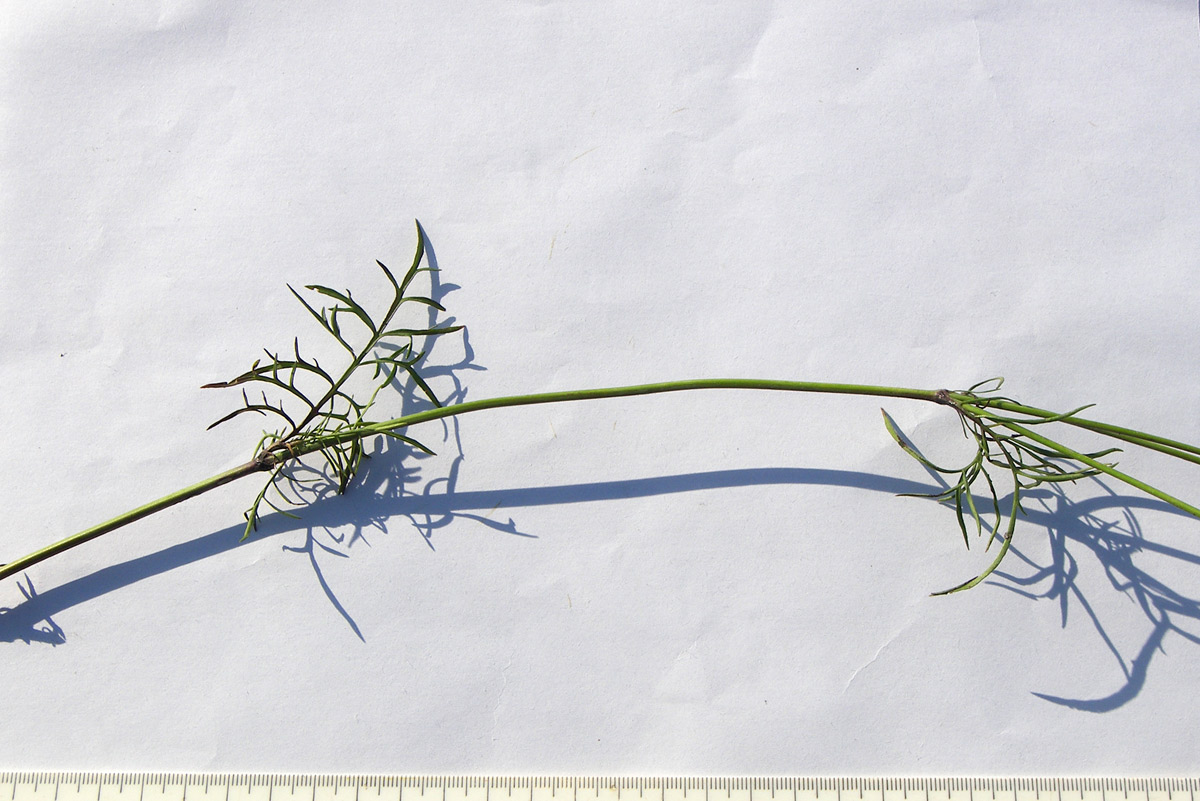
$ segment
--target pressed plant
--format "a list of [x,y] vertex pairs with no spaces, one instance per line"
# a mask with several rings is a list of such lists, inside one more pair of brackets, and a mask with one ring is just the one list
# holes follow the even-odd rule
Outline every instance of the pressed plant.
[[[230,380],[206,384],[202,388],[242,388],[241,405],[208,427],[212,428],[249,412],[265,416],[275,424],[261,436],[248,462],[177,491],[0,566],[1,580],[44,560],[183,501],[239,479],[264,472],[267,478],[245,513],[244,540],[256,526],[264,506],[291,518],[304,502],[304,490],[317,482],[332,482],[338,492],[348,491],[365,455],[364,441],[377,436],[391,437],[425,453],[433,453],[409,432],[421,423],[489,409],[709,389],[764,390],[868,396],[925,401],[951,408],[976,451],[961,467],[942,467],[926,458],[902,434],[884,411],[884,426],[900,447],[929,471],[949,477],[943,491],[922,496],[953,506],[964,543],[986,535],[986,550],[1000,541],[993,559],[977,576],[934,595],[953,593],[976,586],[997,569],[1011,548],[1024,494],[1037,487],[1103,475],[1125,483],[1195,517],[1200,517],[1200,509],[1120,470],[1107,458],[1121,449],[1116,446],[1084,453],[1041,433],[1053,424],[1073,427],[1200,464],[1199,446],[1078,416],[1091,404],[1058,414],[999,394],[1003,379],[989,379],[959,391],[856,384],[742,378],[678,380],[649,384],[516,395],[442,405],[420,371],[424,352],[417,345],[463,328],[457,325],[402,327],[396,320],[409,303],[442,312],[446,311],[434,298],[412,293],[417,276],[434,268],[424,266],[426,239],[418,222],[416,251],[410,267],[399,279],[381,262],[376,262],[392,290],[392,298],[383,314],[375,317],[347,291],[312,284],[304,288],[333,302],[318,308],[292,287],[288,288],[345,355],[345,367],[333,373],[302,353],[297,336],[289,353],[266,351],[248,370]],[[370,415],[381,392],[406,378],[432,403],[433,408],[390,419],[373,420]],[[1002,509],[1000,487],[1011,490]]]

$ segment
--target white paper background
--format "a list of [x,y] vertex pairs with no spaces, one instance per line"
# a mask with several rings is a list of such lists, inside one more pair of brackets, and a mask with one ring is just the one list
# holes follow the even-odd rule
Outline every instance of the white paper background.
[[[998,373],[1023,401],[1059,409],[1099,400],[1094,416],[1200,442],[1196,269],[1200,261],[1200,34],[1195,3],[1159,0],[1038,3],[359,3],[350,7],[194,2],[4,4],[0,260],[0,398],[5,426],[3,553],[12,557],[247,459],[258,431],[255,420],[204,432],[237,398],[197,386],[240,373],[263,347],[324,346],[285,285],[319,282],[385,301],[374,258],[401,270],[412,256],[414,216],[428,231],[451,317],[467,325],[474,367],[453,372],[469,398],[690,377],[750,376],[959,388]],[[456,442],[427,425],[437,460],[381,453],[352,493],[312,506],[298,523],[272,516],[253,541],[235,547],[254,484],[234,484],[41,565],[0,590],[4,698],[0,761],[5,768],[451,772],[766,773],[1194,773],[1200,655],[1195,563],[1200,526],[1134,494],[1087,485],[1031,504],[1007,579],[946,600],[926,595],[970,576],[989,557],[964,550],[951,510],[891,495],[931,484],[888,438],[872,400],[712,392],[482,413],[462,418]],[[928,453],[951,462],[964,448],[945,409],[898,401],[885,405]],[[1142,453],[1121,463],[1194,500],[1195,473]],[[429,498],[397,498],[398,475],[416,467]],[[446,339],[430,356],[440,366],[464,359],[462,339]]]

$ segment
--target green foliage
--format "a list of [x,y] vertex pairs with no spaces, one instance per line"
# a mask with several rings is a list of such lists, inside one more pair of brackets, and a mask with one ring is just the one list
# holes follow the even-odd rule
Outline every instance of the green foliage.
[[[375,317],[347,291],[312,284],[304,288],[329,303],[319,307],[289,285],[290,290],[333,342],[327,344],[345,361],[340,370],[328,371],[316,358],[302,355],[298,337],[293,340],[290,354],[269,351],[235,379],[204,385],[208,388],[242,387],[242,405],[213,423],[211,428],[251,412],[270,419],[275,426],[263,432],[249,462],[179,490],[0,566],[0,580],[99,536],[232,481],[265,472],[269,477],[245,514],[244,540],[256,526],[263,505],[293,518],[292,509],[328,491],[346,492],[365,457],[364,442],[374,436],[389,436],[429,454],[430,450],[407,433],[413,425],[489,409],[707,389],[763,390],[895,398],[935,403],[952,408],[976,452],[963,466],[946,468],[926,458],[905,438],[885,411],[884,423],[897,444],[942,482],[943,490],[924,496],[953,507],[964,542],[987,535],[985,551],[1000,542],[992,562],[977,576],[937,595],[976,587],[997,569],[1011,548],[1023,497],[1034,488],[1103,475],[1127,484],[1198,518],[1200,509],[1116,468],[1105,458],[1119,450],[1115,447],[1085,454],[1040,433],[1050,424],[1077,428],[1200,465],[1200,446],[1080,417],[1085,406],[1061,414],[1022,404],[999,394],[1002,379],[989,379],[962,392],[873,385],[747,378],[685,379],[651,384],[549,392],[465,401],[443,407],[420,371],[426,342],[463,327],[434,325],[432,315],[444,309],[434,298],[412,293],[414,281],[425,271],[426,239],[418,223],[418,242],[412,264],[399,281],[383,263],[377,263],[393,293],[384,313]],[[383,389],[400,384],[424,395],[433,406],[395,418],[370,419],[377,399]],[[422,309],[429,324],[407,328],[398,320],[405,307]],[[304,463],[304,457],[316,454],[315,466]],[[1003,497],[998,487],[1011,488]]]
[[[1200,509],[1117,470],[1115,462],[1100,461],[1122,449],[1113,447],[1090,453],[1079,452],[1035,432],[1031,427],[1059,423],[1086,428],[1195,462],[1198,450],[1193,446],[1085,420],[1077,416],[1092,403],[1063,413],[1049,413],[998,394],[1004,379],[997,377],[977,383],[963,392],[938,391],[936,401],[955,409],[964,435],[975,444],[975,454],[963,467],[947,468],[933,463],[906,440],[887,413],[883,413],[885,428],[900,447],[933,474],[954,477],[953,483],[943,481],[945,488],[938,493],[905,495],[930,498],[953,506],[966,547],[970,548],[972,528],[977,538],[987,531],[986,551],[1000,538],[1000,546],[992,562],[976,577],[934,595],[950,594],[977,586],[998,568],[1010,549],[1019,515],[1025,514],[1020,502],[1023,494],[1042,485],[1072,482],[1105,474],[1135,486],[1190,514],[1200,516]],[[1007,522],[990,468],[1004,474],[1011,491],[1006,507]],[[985,489],[990,508],[981,513],[975,494],[976,486]]]
[[[399,281],[382,262],[376,262],[393,290],[393,297],[385,312],[377,319],[347,291],[341,292],[322,285],[307,285],[305,289],[334,301],[333,305],[317,308],[289,285],[289,289],[321,327],[346,353],[346,364],[340,371],[330,372],[315,359],[302,355],[298,338],[294,340],[290,356],[265,350],[266,359],[256,360],[247,371],[231,380],[206,384],[204,388],[242,387],[242,406],[211,424],[210,429],[244,414],[254,413],[275,419],[280,426],[264,432],[255,449],[253,461],[270,477],[247,511],[244,540],[256,526],[262,504],[293,519],[286,506],[303,506],[301,495],[315,484],[331,481],[339,493],[345,492],[364,458],[363,436],[344,436],[374,423],[368,417],[381,390],[399,380],[408,379],[437,407],[441,403],[417,370],[426,352],[416,350],[419,341],[460,330],[462,325],[416,328],[398,326],[396,319],[408,303],[445,311],[434,298],[409,293],[417,276],[434,268],[421,266],[425,253],[425,237],[418,224],[418,244],[411,266]],[[377,432],[402,441],[423,452],[432,453],[424,444],[394,429]],[[320,469],[308,469],[294,461],[297,456],[317,452],[324,463]],[[256,399],[246,388],[251,384],[265,385]],[[355,393],[360,383],[369,389],[363,401]],[[281,397],[271,400],[268,390]]]
[[[927,494],[904,493],[910,497],[923,497],[953,505],[964,542],[970,549],[970,529],[977,537],[988,531],[985,550],[989,550],[998,538],[1002,541],[993,561],[978,576],[934,595],[944,595],[972,588],[983,581],[998,568],[1010,548],[1019,514],[1025,513],[1020,504],[1022,492],[1046,483],[1071,482],[1100,474],[1099,468],[1064,466],[1064,455],[1026,440],[1023,436],[1002,430],[1003,418],[964,409],[963,400],[969,399],[977,403],[1003,399],[994,393],[1003,385],[1003,378],[994,378],[975,384],[966,391],[955,393],[944,392],[938,401],[956,410],[964,436],[974,442],[976,452],[963,467],[945,468],[930,461],[905,439],[887,412],[883,413],[886,430],[904,451],[932,473],[955,478],[942,492]],[[1008,478],[1011,490],[1005,525],[996,483],[989,468],[998,469]],[[1064,421],[1091,406],[1084,406],[1064,414],[1023,420],[1034,425]],[[986,491],[990,508],[981,513],[974,488],[981,484]],[[1102,458],[1120,449],[1112,448],[1086,455],[1094,459]],[[982,395],[975,392],[985,387],[991,391]]]

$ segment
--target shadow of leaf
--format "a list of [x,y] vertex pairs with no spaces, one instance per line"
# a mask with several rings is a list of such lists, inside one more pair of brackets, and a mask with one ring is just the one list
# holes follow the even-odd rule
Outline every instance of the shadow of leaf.
[[[1044,564],[1015,547],[1011,555],[1033,570],[1027,576],[999,570],[992,584],[1033,600],[1051,600],[1059,605],[1061,626],[1066,626],[1073,607],[1083,613],[1117,664],[1124,682],[1111,694],[1096,699],[1070,698],[1035,691],[1034,696],[1081,711],[1104,712],[1116,709],[1133,699],[1144,687],[1154,655],[1162,652],[1163,641],[1171,632],[1190,642],[1200,644],[1200,638],[1183,628],[1176,618],[1200,622],[1200,601],[1174,588],[1138,561],[1142,555],[1168,560],[1172,567],[1200,566],[1200,555],[1149,540],[1134,511],[1144,509],[1183,515],[1177,509],[1147,498],[1119,496],[1101,480],[1092,480],[1105,494],[1075,502],[1060,488],[1030,494],[1037,507],[1028,516],[1044,529],[1051,549]],[[1129,658],[1119,648],[1081,582],[1080,559],[1090,557],[1101,567],[1110,589],[1131,599],[1147,620],[1146,636],[1136,654]],[[1107,511],[1117,512],[1119,519],[1109,519],[1100,513]]]

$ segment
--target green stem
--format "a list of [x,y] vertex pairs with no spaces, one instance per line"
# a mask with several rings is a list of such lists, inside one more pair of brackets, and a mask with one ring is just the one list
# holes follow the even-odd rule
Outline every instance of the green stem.
[[[377,423],[364,424],[310,440],[288,451],[286,459],[280,451],[266,451],[254,460],[177,491],[1,566],[0,579],[6,578],[55,555],[200,494],[252,474],[275,469],[281,463],[336,444],[360,440],[370,436],[392,433],[419,423],[485,410],[530,405],[601,399],[707,389],[767,390],[899,398],[953,405],[970,413],[988,417],[988,409],[1016,412],[1036,417],[1054,417],[1053,413],[1015,403],[990,401],[962,393],[887,386],[760,379],[696,379],[628,386],[519,395],[472,401],[428,410]],[[1046,438],[1015,422],[997,419],[999,423],[1070,458],[1108,474],[1199,517],[1200,510],[1092,458]],[[1200,455],[1200,448],[1120,427],[1071,417],[1061,421],[1149,447],[1163,446],[1159,449],[1185,459],[1184,453]]]
[[[1200,447],[1168,438],[1072,415],[1055,420],[1065,424],[1102,434],[1195,463],[1200,464]],[[1007,400],[980,398],[962,393],[951,393],[951,397],[962,406],[980,412],[995,409],[1041,418],[1060,418],[1057,413]]]
[[40,549],[0,567],[0,579],[6,578],[42,561],[79,545],[83,543],[218,487],[262,470],[261,463],[252,461],[184,488]]
[[1076,461],[1132,486],[1200,519],[1200,509],[1111,466],[1039,434],[1029,428],[1010,421],[1000,420],[999,424],[1031,440],[1060,453],[1065,457]]
[[317,451],[329,446],[399,429],[420,423],[482,410],[540,404],[613,398],[692,390],[715,389],[767,390],[902,398],[944,403],[941,391],[885,386],[758,379],[696,379],[629,386],[508,396],[466,402],[449,406],[435,408],[386,421],[361,425],[319,438],[294,450],[297,456]]
[[172,493],[1,566],[0,580],[83,543],[186,500],[251,474],[273,469],[281,463],[338,443],[362,439],[419,423],[482,410],[537,404],[620,397],[702,389],[730,389],[775,390],[877,396],[943,402],[940,391],[868,385],[745,379],[700,379],[600,389],[554,392],[503,397],[467,402],[446,407],[440,407],[378,423],[366,424],[312,441],[291,451],[286,459],[281,459],[281,452],[272,452],[272,459],[257,459]]

